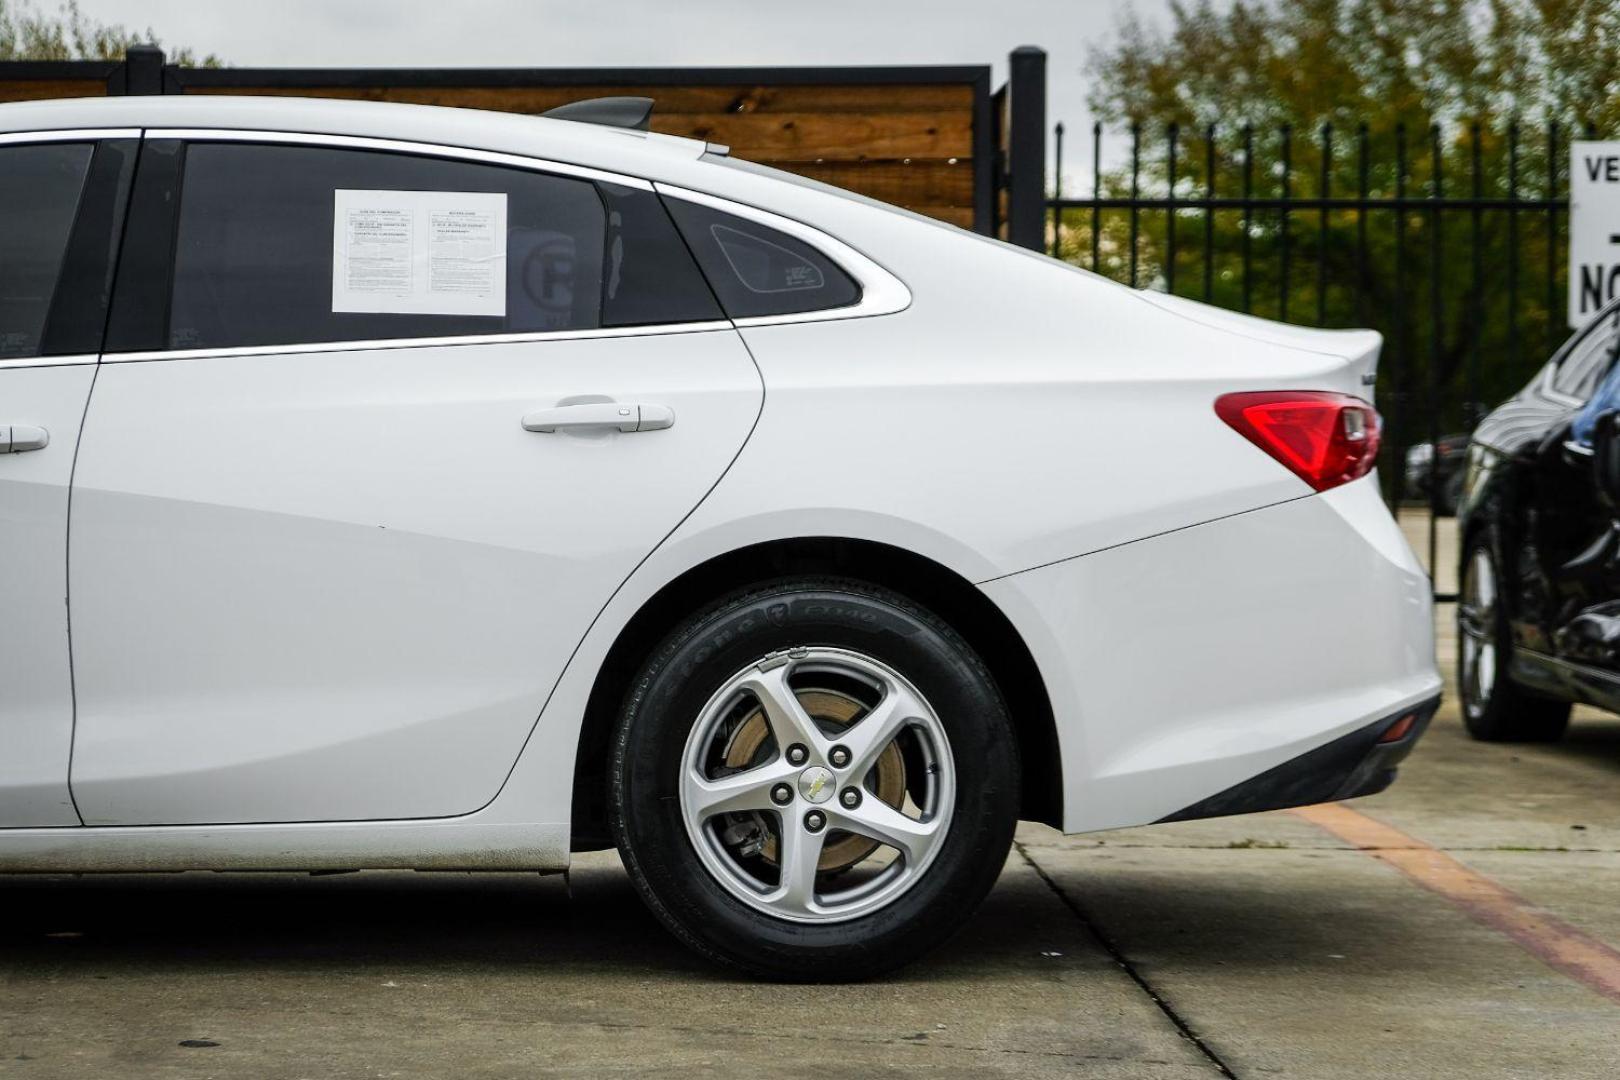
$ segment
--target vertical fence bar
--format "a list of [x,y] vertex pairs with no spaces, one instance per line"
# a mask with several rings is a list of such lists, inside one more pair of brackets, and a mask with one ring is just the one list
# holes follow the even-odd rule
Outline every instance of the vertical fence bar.
[[1431,201],[1429,209],[1430,249],[1430,343],[1427,386],[1428,438],[1432,452],[1428,489],[1430,518],[1428,528],[1428,565],[1432,582],[1438,581],[1438,525],[1441,496],[1439,477],[1439,442],[1441,430],[1440,401],[1442,382],[1441,366],[1444,354],[1443,265],[1442,209],[1443,191],[1441,137],[1440,125],[1431,124]]
[[1327,280],[1329,221],[1329,212],[1326,201],[1331,195],[1332,141],[1332,123],[1324,123],[1321,130],[1321,173],[1318,195],[1323,201],[1319,214],[1319,227],[1317,245],[1317,325],[1326,325],[1327,299]]
[[1405,123],[1396,124],[1396,184],[1393,317],[1395,321],[1394,332],[1394,361],[1391,382],[1393,389],[1391,416],[1391,441],[1392,503],[1398,509],[1404,494],[1404,408],[1409,374],[1406,369],[1407,358],[1405,259],[1404,254],[1406,226],[1406,138]]
[[1091,215],[1091,269],[1095,272],[1100,272],[1100,214],[1101,180],[1100,162],[1101,150],[1101,134],[1102,126],[1100,122],[1095,122],[1093,130],[1093,203]]
[[1204,237],[1203,298],[1206,303],[1213,300],[1214,267],[1215,254],[1214,245],[1214,233],[1215,213],[1213,203],[1216,185],[1215,124],[1206,125],[1205,140],[1206,181],[1205,185],[1206,209],[1204,217]]
[[1290,274],[1290,238],[1291,162],[1291,125],[1284,124],[1281,129],[1281,167],[1280,245],[1279,320],[1286,322],[1288,318]]
[[1547,135],[1547,179],[1546,196],[1548,203],[1546,218],[1546,249],[1545,253],[1547,336],[1544,352],[1550,356],[1557,347],[1563,335],[1560,328],[1563,320],[1556,315],[1559,307],[1556,284],[1556,268],[1557,210],[1553,201],[1557,196],[1558,162],[1557,164],[1559,126],[1557,121],[1550,121]]
[[1517,372],[1519,368],[1519,327],[1518,323],[1519,247],[1518,156],[1519,125],[1516,118],[1510,121],[1508,132],[1508,244],[1507,273],[1508,355],[1510,370]]
[[1133,288],[1137,287],[1138,272],[1139,196],[1140,148],[1140,123],[1133,123],[1131,129],[1132,140],[1129,225],[1129,285]]
[[1064,211],[1061,202],[1063,195],[1063,147],[1065,127],[1060,120],[1055,127],[1055,141],[1054,200],[1052,232],[1052,255],[1056,258],[1062,258],[1062,232]]
[[1470,222],[1472,273],[1470,315],[1471,339],[1466,380],[1467,403],[1463,415],[1464,428],[1471,432],[1483,416],[1483,404],[1481,400],[1480,375],[1482,341],[1484,334],[1482,223],[1483,212],[1480,203],[1483,198],[1481,147],[1481,126],[1476,120],[1470,127],[1471,192],[1473,203]]
[[1242,308],[1245,313],[1252,311],[1252,282],[1251,235],[1252,229],[1253,125],[1244,125],[1244,162],[1242,182],[1242,222],[1241,249],[1242,271]]
[[1175,292],[1175,283],[1177,246],[1175,201],[1176,197],[1178,142],[1179,125],[1173,121],[1167,129],[1168,198],[1166,208],[1167,225],[1166,248],[1166,291],[1172,296]]
[[1354,290],[1354,301],[1357,323],[1365,326],[1368,320],[1365,304],[1365,284],[1367,273],[1367,228],[1369,189],[1369,140],[1367,124],[1361,123],[1358,129],[1358,195],[1360,204],[1357,211],[1356,263]]

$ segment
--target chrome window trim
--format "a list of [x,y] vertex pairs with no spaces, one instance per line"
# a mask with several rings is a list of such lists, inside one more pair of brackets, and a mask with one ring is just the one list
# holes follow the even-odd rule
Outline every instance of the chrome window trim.
[[56,367],[91,365],[97,363],[98,357],[94,354],[74,354],[57,356],[32,356],[0,359],[0,370],[19,368]]
[[105,363],[123,363],[189,359],[241,357],[484,345],[538,343],[556,341],[604,339],[709,332],[733,329],[730,320],[706,321],[590,329],[408,338],[396,338],[237,347],[140,351],[106,354],[100,358]]
[[463,160],[535,171],[544,171],[577,178],[604,182],[651,191],[654,185],[647,180],[592,168],[535,157],[424,142],[343,135],[248,129],[194,128],[146,129],[147,139],[176,139],[197,142],[235,142],[322,146],[352,149],[361,149]]
[[744,317],[730,320],[739,329],[777,325],[868,317],[897,313],[911,306],[911,291],[899,278],[853,247],[818,229],[782,215],[713,195],[656,181],[653,187],[661,194],[689,201],[768,226],[802,241],[818,250],[852,276],[862,287],[861,299],[854,305],[788,314]]
[[432,337],[392,338],[219,348],[154,350],[104,354],[100,360],[109,363],[321,353],[651,336],[867,317],[899,312],[910,306],[912,294],[900,279],[853,247],[818,229],[782,215],[698,191],[607,171],[548,159],[434,143],[357,136],[242,128],[147,128],[144,133],[148,139],[324,146],[430,156],[545,172],[670,195],[714,208],[779,230],[817,248],[855,278],[863,290],[860,302],[844,307],[781,315],[624,327]]
[[117,138],[140,138],[142,128],[86,128],[0,133],[0,145],[60,142],[90,141]]

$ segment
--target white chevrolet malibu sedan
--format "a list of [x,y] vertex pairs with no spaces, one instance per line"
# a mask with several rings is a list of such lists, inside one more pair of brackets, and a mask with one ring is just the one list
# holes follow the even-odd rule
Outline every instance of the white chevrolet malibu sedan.
[[867,977],[917,956],[963,924],[997,878],[1020,818],[1078,832],[1348,798],[1386,786],[1437,704],[1428,583],[1376,489],[1375,333],[1297,329],[1120,286],[1037,255],[726,156],[723,149],[620,125],[403,106],[258,98],[132,98],[0,106],[0,871],[358,870],[564,870],[573,851],[616,846],[640,895],[677,936],[704,954],[765,977],[826,980]]

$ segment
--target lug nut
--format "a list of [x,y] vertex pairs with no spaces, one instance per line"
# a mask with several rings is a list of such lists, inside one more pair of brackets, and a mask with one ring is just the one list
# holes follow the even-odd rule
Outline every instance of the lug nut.
[[841,768],[847,765],[851,759],[850,751],[846,748],[840,745],[832,748],[829,754],[829,760],[833,766]]
[[784,805],[788,803],[792,800],[793,796],[792,788],[787,783],[781,783],[772,788],[771,795],[772,800],[779,805]]
[[808,757],[808,751],[803,745],[797,744],[790,745],[786,752],[786,757],[789,763],[796,766],[804,764]]
[[804,820],[805,829],[812,833],[818,833],[825,827],[826,823],[825,815],[821,811],[812,810],[805,815]]
[[856,788],[851,787],[844,789],[840,796],[840,800],[843,806],[848,809],[855,809],[860,805],[862,798],[860,791]]

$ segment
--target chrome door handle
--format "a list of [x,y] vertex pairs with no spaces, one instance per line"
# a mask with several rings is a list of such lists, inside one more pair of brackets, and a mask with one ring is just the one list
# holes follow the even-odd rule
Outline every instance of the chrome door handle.
[[16,453],[42,449],[49,444],[49,432],[42,427],[24,425],[0,426],[0,453]]
[[674,411],[663,405],[610,402],[588,402],[543,409],[523,415],[521,423],[524,429],[531,432],[550,433],[569,430],[614,429],[624,433],[666,429],[674,424]]

